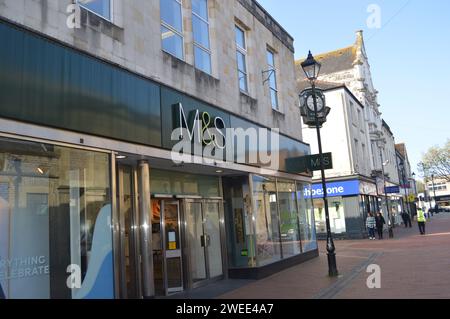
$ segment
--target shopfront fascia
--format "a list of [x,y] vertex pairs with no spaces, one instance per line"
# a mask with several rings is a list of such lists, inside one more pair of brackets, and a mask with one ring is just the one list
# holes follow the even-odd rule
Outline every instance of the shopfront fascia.
[[[366,235],[365,226],[365,220],[369,212],[375,212],[379,211],[379,207],[377,193],[375,184],[369,181],[361,179],[352,179],[354,180],[331,181],[327,183],[327,189],[331,228],[336,237],[352,239],[362,238]],[[317,233],[318,238],[323,239],[326,237],[325,217],[323,202],[323,192],[321,184],[314,184],[312,188],[312,193],[314,204],[315,216]]]
[[[0,296],[7,298],[136,298],[164,295],[196,287],[227,276],[232,263],[229,259],[235,246],[229,246],[229,229],[236,226],[224,207],[227,203],[225,184],[234,178],[239,178],[251,197],[239,199],[250,204],[250,225],[256,213],[253,205],[258,202],[252,184],[259,175],[275,181],[277,204],[269,194],[268,202],[277,207],[272,226],[278,229],[280,260],[288,260],[309,250],[316,252],[312,216],[307,214],[307,198],[299,199],[295,192],[310,182],[310,177],[290,174],[283,167],[286,158],[309,154],[309,146],[279,134],[279,171],[238,161],[239,153],[234,153],[233,162],[205,161],[205,157],[193,155],[193,163],[173,164],[170,134],[176,127],[175,108],[181,105],[186,113],[208,114],[213,119],[220,118],[219,129],[226,127],[262,128],[255,124],[181,93],[5,22],[0,22],[0,34],[5,44],[0,50],[0,193],[1,227],[11,231],[0,231]],[[254,245],[247,245],[248,250],[236,248],[241,257],[247,257],[248,268],[256,268],[278,263],[278,254],[270,263],[262,257],[269,238],[258,239],[259,221],[255,219],[252,232]],[[25,240],[19,240],[19,234],[27,232],[31,224],[36,225]],[[250,159],[254,150],[246,147],[243,158]],[[196,239],[190,239],[188,234],[194,234]]]

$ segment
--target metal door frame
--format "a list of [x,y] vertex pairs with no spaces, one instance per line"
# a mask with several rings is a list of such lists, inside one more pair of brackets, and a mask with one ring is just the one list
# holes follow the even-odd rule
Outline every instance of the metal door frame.
[[127,289],[126,274],[125,251],[126,250],[124,237],[125,233],[125,217],[122,213],[122,209],[121,208],[123,195],[122,180],[123,182],[124,169],[130,169],[131,186],[131,206],[130,227],[129,231],[131,244],[129,248],[130,268],[134,273],[131,279],[134,283],[134,293],[136,298],[142,298],[141,280],[141,260],[139,252],[139,242],[138,211],[137,169],[133,166],[124,164],[117,163],[116,168],[117,172],[116,176],[117,184],[116,190],[117,202],[116,202],[119,220],[119,256],[120,264],[119,268],[120,284],[120,297],[125,299],[129,298]]
[[[183,250],[183,242],[184,238],[183,233],[181,219],[181,205],[179,200],[172,199],[166,198],[160,198],[161,204],[161,228],[161,239],[163,259],[163,273],[164,289],[166,296],[174,293],[178,293],[184,291],[184,273]],[[171,205],[177,205],[178,223],[180,247],[177,251],[179,251],[179,255],[172,258],[180,258],[181,266],[181,287],[171,288],[168,287],[167,259],[167,249],[165,221],[165,208],[166,204]]]
[[[188,204],[199,203],[201,206],[202,221],[205,217],[205,204],[210,203],[218,204],[219,221],[220,243],[222,259],[222,275],[212,278],[210,277],[209,260],[209,255],[206,247],[203,247],[205,255],[205,263],[206,279],[194,283],[192,278],[190,269],[191,265],[191,257],[188,253],[191,244],[185,236],[183,242],[184,243],[183,256],[185,260],[185,265],[184,270],[186,274],[186,280],[185,284],[188,289],[193,289],[208,285],[208,284],[225,279],[227,271],[226,252],[226,237],[224,219],[224,214],[223,199],[216,199],[184,198],[182,199],[183,227],[183,235],[187,234],[186,207]],[[202,226],[203,235],[205,233],[205,224],[203,221]]]

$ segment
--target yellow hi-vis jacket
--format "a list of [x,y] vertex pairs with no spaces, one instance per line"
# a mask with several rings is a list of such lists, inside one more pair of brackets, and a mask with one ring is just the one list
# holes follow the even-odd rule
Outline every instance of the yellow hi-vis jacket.
[[417,221],[420,222],[426,222],[425,214],[423,210],[422,209],[418,209],[417,214]]

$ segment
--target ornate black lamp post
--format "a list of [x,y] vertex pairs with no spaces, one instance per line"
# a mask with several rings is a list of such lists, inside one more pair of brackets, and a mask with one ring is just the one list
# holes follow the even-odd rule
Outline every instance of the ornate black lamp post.
[[324,160],[321,139],[320,129],[322,124],[326,122],[326,118],[330,111],[330,108],[325,107],[325,99],[321,91],[316,89],[315,82],[320,74],[321,64],[316,61],[310,51],[308,57],[301,65],[304,72],[311,85],[311,90],[307,90],[301,93],[302,107],[301,113],[304,120],[305,124],[312,126],[314,122],[317,133],[320,162],[322,180],[323,196],[325,210],[327,234],[327,250],[329,273],[330,278],[338,276],[334,241],[333,241],[330,224],[329,211],[327,196],[327,190],[325,177]]

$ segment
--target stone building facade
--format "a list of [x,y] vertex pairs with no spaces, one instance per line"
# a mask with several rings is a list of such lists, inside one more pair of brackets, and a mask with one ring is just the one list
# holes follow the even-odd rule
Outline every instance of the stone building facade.
[[[254,0],[90,0],[0,0],[0,208],[0,298],[72,299],[146,298],[161,297],[194,289],[228,278],[259,279],[291,266],[318,256],[311,198],[306,195],[311,188],[311,174],[288,171],[286,160],[310,154],[310,146],[302,141],[294,62],[293,38]],[[238,136],[227,137],[228,129],[243,129],[244,141]],[[179,143],[186,147],[182,160],[177,160]],[[280,165],[266,166],[268,156]],[[224,162],[220,150],[233,155]]]
[[[300,118],[295,83],[293,38],[255,1],[245,0],[222,1],[208,0],[209,26],[212,73],[208,74],[195,68],[193,45],[192,0],[182,0],[182,29],[184,56],[181,60],[162,50],[161,32],[160,1],[137,0],[131,1],[113,0],[112,15],[110,21],[82,7],[80,11],[80,28],[68,28],[67,23],[72,13],[69,6],[74,0],[1,0],[0,11],[2,17],[60,41],[65,44],[95,56],[193,96],[201,96],[204,101],[212,104],[270,128],[280,128],[282,133],[301,140],[301,130],[297,129]],[[240,92],[238,84],[238,76],[236,63],[235,24],[245,30],[247,50],[248,92]],[[267,58],[268,48],[275,53],[275,65],[278,90],[279,109],[273,111],[267,78],[269,69]]]

